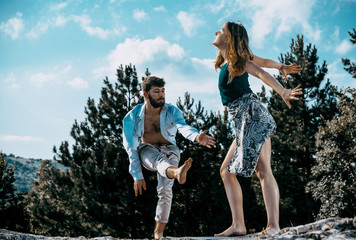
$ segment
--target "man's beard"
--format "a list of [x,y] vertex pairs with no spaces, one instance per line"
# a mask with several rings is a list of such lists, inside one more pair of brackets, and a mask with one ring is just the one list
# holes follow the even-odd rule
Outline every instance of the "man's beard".
[[[153,99],[150,95],[149,93],[148,95],[150,104],[155,108],[159,108],[164,106],[165,102],[165,98],[162,97],[162,98],[157,99],[157,101]],[[163,98],[163,101],[161,102],[157,102],[158,100],[162,100]]]

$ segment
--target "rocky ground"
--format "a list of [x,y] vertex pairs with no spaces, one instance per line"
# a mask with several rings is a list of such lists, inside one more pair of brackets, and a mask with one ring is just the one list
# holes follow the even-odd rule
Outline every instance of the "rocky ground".
[[[199,240],[203,239],[207,240],[230,239],[242,240],[247,239],[251,240],[256,239],[293,239],[297,240],[312,239],[356,239],[356,216],[354,219],[350,218],[333,218],[321,220],[313,223],[292,227],[282,229],[277,235],[271,236],[256,237],[253,235],[248,235],[240,237],[212,237],[208,236],[204,237],[167,237],[163,240]],[[13,240],[38,240],[43,239],[47,240],[51,239],[62,240],[87,240],[89,238],[81,237],[72,238],[68,237],[49,237],[15,232],[3,229],[0,229],[0,239]],[[103,237],[90,238],[91,240],[113,240],[120,239],[107,236]]]

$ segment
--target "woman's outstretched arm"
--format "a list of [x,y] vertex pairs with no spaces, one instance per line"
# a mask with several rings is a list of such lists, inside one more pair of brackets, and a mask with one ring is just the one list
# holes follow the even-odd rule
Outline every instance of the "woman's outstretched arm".
[[285,65],[281,63],[275,62],[275,61],[270,59],[266,59],[253,55],[253,59],[252,62],[261,67],[268,68],[274,68],[279,70],[284,76],[286,81],[288,80],[287,75],[290,74],[299,73],[302,69],[300,65],[297,65],[294,63],[290,65]]
[[298,95],[302,95],[302,87],[301,89],[299,84],[295,89],[287,89],[282,86],[275,78],[251,61],[247,61],[245,67],[245,71],[254,76],[260,79],[265,83],[276,91],[282,98],[288,107],[291,108],[290,100],[300,100],[294,96]]

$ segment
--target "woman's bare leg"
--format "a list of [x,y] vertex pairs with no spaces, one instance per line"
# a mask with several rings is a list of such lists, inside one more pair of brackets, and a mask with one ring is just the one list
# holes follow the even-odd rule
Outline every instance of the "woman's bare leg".
[[267,213],[267,220],[268,218],[267,226],[265,232],[270,235],[277,233],[280,230],[279,225],[279,189],[276,181],[273,175],[271,168],[271,139],[269,138],[263,145],[255,171],[260,181],[265,204]]
[[242,235],[246,234],[246,229],[244,221],[243,208],[243,197],[241,188],[239,182],[238,182],[235,174],[228,172],[227,168],[230,162],[233,157],[236,146],[236,140],[234,140],[230,147],[230,148],[221,167],[220,172],[221,177],[223,181],[230,208],[232,215],[232,225],[227,229],[223,232],[215,235],[216,236],[225,236]]

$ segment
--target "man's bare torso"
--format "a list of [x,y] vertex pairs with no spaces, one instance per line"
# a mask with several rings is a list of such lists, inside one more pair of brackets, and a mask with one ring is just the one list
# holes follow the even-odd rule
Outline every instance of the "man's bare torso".
[[159,112],[149,113],[146,111],[144,123],[144,134],[142,138],[142,142],[151,144],[156,145],[165,145],[172,144],[164,138],[161,133],[160,126],[160,116]]

